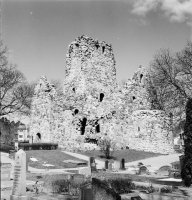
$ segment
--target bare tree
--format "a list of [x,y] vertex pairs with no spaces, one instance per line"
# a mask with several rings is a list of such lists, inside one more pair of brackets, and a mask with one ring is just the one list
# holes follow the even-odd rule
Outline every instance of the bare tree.
[[16,65],[10,64],[7,59],[7,53],[8,49],[5,47],[3,47],[3,44],[1,40],[0,45],[0,116],[3,116],[11,113],[18,112],[22,112],[28,115],[29,111],[31,98],[33,94],[33,91],[31,86],[27,83],[23,73],[18,70],[17,71]]
[[152,106],[152,109],[156,109],[163,110],[168,113],[172,113],[178,117],[178,122],[182,120],[184,115],[183,114],[185,110],[184,106],[188,99],[192,98],[192,42],[188,42],[182,51],[174,54],[173,55],[169,49],[161,49],[154,57],[154,58],[150,64],[149,76],[147,80],[147,89],[149,94],[149,98]]

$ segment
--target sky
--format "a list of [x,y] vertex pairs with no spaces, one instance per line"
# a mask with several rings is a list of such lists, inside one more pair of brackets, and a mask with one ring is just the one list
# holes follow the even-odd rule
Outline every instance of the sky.
[[140,65],[148,67],[155,54],[162,48],[168,48],[174,52],[182,51],[188,40],[192,39],[192,0],[105,0],[101,1],[95,0],[77,1],[73,0],[69,1],[61,0],[1,0],[1,29],[3,42],[9,49],[9,61],[17,65],[19,70],[23,72],[29,82],[39,79],[42,75],[46,75],[48,79],[59,79],[63,81],[65,77],[66,54],[69,44],[81,35],[87,35],[100,41],[104,41],[112,45],[113,50],[116,62],[117,78],[118,82],[125,79],[131,78]]

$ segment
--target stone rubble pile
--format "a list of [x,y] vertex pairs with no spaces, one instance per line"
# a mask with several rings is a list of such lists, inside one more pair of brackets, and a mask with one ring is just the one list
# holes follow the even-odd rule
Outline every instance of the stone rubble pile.
[[85,148],[84,142],[86,138],[97,139],[107,136],[112,140],[116,142],[116,148],[119,149],[129,147],[129,148],[162,153],[173,153],[173,138],[171,129],[172,123],[170,117],[165,115],[164,111],[150,110],[151,106],[145,84],[148,74],[144,67],[140,66],[138,71],[134,74],[132,79],[129,79],[125,85],[121,87],[117,84],[116,77],[115,60],[111,45],[104,42],[100,42],[87,36],[81,36],[69,45],[66,57],[66,70],[64,84],[64,90],[63,95],[57,93],[55,87],[48,82],[46,77],[42,77],[39,83],[36,87],[32,103],[30,127],[30,133],[35,139],[35,141],[44,142],[57,142],[62,147],[68,149]]

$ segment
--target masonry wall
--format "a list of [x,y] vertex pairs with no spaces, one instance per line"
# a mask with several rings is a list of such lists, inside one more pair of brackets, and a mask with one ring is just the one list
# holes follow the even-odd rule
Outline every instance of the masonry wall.
[[[150,100],[146,88],[146,81],[148,74],[144,67],[140,66],[137,72],[135,72],[132,78],[128,80],[126,84],[122,87],[117,84],[116,77],[115,61],[112,46],[104,42],[100,42],[86,36],[81,36],[69,45],[66,57],[66,75],[64,83],[64,90],[63,95],[59,95],[53,85],[51,85],[45,77],[41,78],[39,83],[36,87],[32,104],[30,129],[32,134],[36,139],[36,141],[45,142],[58,142],[60,147],[73,148],[83,148],[83,143],[86,138],[98,139],[108,135],[116,144],[117,149],[125,148],[127,146],[132,149],[136,149],[161,153],[173,153],[173,141],[171,128],[172,124],[171,120],[164,112],[156,110],[151,110]],[[37,138],[37,133],[41,133],[41,138]]]

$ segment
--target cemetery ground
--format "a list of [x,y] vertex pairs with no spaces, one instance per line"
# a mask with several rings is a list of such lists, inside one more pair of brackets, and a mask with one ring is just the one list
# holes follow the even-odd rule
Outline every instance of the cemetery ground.
[[[66,154],[60,150],[32,150],[30,151],[26,151],[26,155],[29,161],[29,166],[32,167],[39,169],[48,169],[46,168],[55,169],[72,168],[78,167],[77,166],[77,164],[73,163],[66,163],[62,161],[70,160],[74,160],[74,157],[70,156],[71,155]],[[31,157],[37,158],[38,162],[34,162],[29,159]],[[54,165],[52,166],[46,166],[42,165],[46,162],[47,164]],[[75,158],[76,161],[80,161],[84,162],[85,161],[77,158]]]
[[[163,154],[158,153],[148,152],[136,150],[130,149],[126,149],[124,150],[116,150],[111,152],[111,155],[109,160],[121,160],[123,157],[125,160],[125,162],[130,162],[144,159],[152,157],[156,157],[161,155]],[[103,153],[99,150],[90,150],[83,152],[79,152],[80,154],[85,155],[91,157],[95,157],[97,159],[106,160],[106,159]]]
[[[29,166],[34,167],[40,169],[46,169],[47,167],[43,166],[44,162],[49,163],[47,164],[55,165],[48,168],[52,169],[73,168],[77,167],[77,164],[73,163],[65,163],[62,161],[68,160],[85,161],[77,158],[78,157],[74,158],[74,157],[67,154],[58,149],[59,150],[36,150],[26,151],[27,158],[33,157],[37,159],[38,161],[39,162],[35,162],[29,161]],[[114,151],[112,155],[110,160],[121,160],[123,157],[125,160],[125,162],[130,162],[144,159],[152,157],[156,157],[162,155],[162,154],[141,151],[135,150],[127,149],[125,150],[118,150]],[[97,159],[105,161],[106,160],[102,152],[98,150],[89,150],[91,151],[79,152],[77,153],[84,155],[91,157],[95,157]]]
[[[82,161],[81,156],[77,157],[70,156],[62,151],[62,149],[57,150],[37,150],[25,151],[29,159],[32,156],[38,160],[38,162],[29,161],[29,166],[35,168],[45,170],[45,168],[58,170],[64,168],[74,168],[78,165],[71,163],[64,163],[63,160],[71,160]],[[92,173],[92,177],[100,179],[117,179],[115,180],[122,179],[129,179],[133,181],[134,184],[136,182],[142,185],[134,188],[135,190],[149,192],[150,190],[154,194],[158,186],[156,184],[152,184],[152,188],[150,185],[155,176],[144,175],[130,174],[126,171],[122,171],[122,173],[114,173],[107,171],[103,170],[98,173]],[[26,172],[26,178],[28,182],[33,181],[34,184],[37,181],[44,183],[44,189],[45,189],[43,193],[37,194],[38,200],[51,199],[49,198],[56,199],[62,199],[62,195],[56,193],[51,197],[50,193],[52,185],[51,183],[56,180],[60,180],[65,178],[68,173],[64,174],[60,173],[56,174],[51,174],[48,169],[46,173],[32,173]],[[155,153],[139,151],[127,149],[128,150],[123,150],[115,151],[112,156],[112,160],[119,160],[123,157],[126,163],[134,161],[137,163],[141,160],[147,158],[156,159],[161,157],[161,154],[155,154]],[[98,151],[88,151],[84,152],[77,152],[84,155],[91,156],[95,156],[95,158],[98,158],[103,161],[106,159],[102,157],[102,152]],[[167,196],[169,191],[171,195],[180,195],[186,196],[186,190],[180,189],[175,189],[172,193],[169,185],[165,189]],[[2,191],[4,195],[2,199],[8,200],[11,193],[11,190]],[[46,162],[55,166],[52,167],[44,167],[42,164]],[[27,192],[29,198],[31,194],[34,195],[34,191],[33,193]],[[142,199],[149,199],[143,196]],[[125,197],[124,197],[121,199],[130,199]],[[162,178],[162,175],[157,178]],[[187,200],[190,199],[186,197]],[[28,188],[32,187],[32,185]]]

